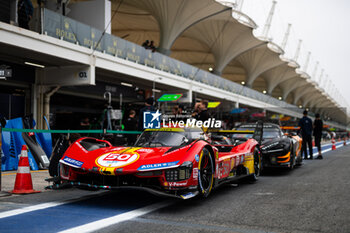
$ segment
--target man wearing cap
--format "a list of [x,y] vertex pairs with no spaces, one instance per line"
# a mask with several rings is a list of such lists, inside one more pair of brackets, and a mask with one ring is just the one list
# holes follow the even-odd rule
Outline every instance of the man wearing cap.
[[305,110],[303,113],[303,117],[301,118],[299,122],[299,126],[301,131],[302,139],[302,152],[304,155],[304,159],[308,159],[307,152],[307,146],[309,147],[309,151],[310,157],[309,159],[313,159],[312,137],[312,132],[313,128],[312,121],[309,117],[307,117],[308,112]]
[[139,131],[143,131],[144,127],[143,129],[143,124],[144,120],[143,118],[144,112],[155,111],[156,111],[156,108],[152,105],[154,104],[154,100],[153,97],[149,97],[151,98],[147,98],[145,102],[145,106],[144,107],[140,109],[139,115],[138,128]]

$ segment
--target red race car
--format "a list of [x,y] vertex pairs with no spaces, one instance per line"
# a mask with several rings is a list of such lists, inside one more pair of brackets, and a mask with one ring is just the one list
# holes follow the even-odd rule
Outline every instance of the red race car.
[[69,185],[94,189],[114,189],[133,188],[142,189],[157,194],[187,199],[200,194],[205,197],[209,195],[213,188],[241,177],[249,177],[254,181],[259,173],[260,155],[257,151],[257,140],[249,139],[238,145],[232,145],[229,141],[218,149],[201,129],[189,128],[161,128],[159,129],[147,129],[142,133],[133,147],[114,147],[107,141],[90,138],[82,138],[73,143],[66,151],[59,162],[61,185]]

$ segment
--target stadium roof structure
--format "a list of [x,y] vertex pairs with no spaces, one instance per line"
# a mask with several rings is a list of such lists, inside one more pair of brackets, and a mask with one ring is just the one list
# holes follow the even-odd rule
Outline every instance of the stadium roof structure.
[[284,52],[282,48],[267,39],[254,37],[253,31],[257,26],[253,20],[243,13],[222,4],[214,0],[117,0],[112,2],[112,15],[116,14],[112,21],[112,34],[140,45],[146,40],[153,41],[157,47],[157,51],[171,57],[202,69],[210,71],[229,80],[236,82],[294,105],[309,109],[314,112],[320,112],[333,119],[345,112],[336,101],[315,82],[311,81],[310,74],[300,71],[298,62],[283,57]]

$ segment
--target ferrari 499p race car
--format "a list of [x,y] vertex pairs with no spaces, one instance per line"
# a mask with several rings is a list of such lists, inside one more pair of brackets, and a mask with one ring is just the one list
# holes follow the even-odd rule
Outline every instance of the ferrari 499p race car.
[[[292,169],[297,165],[302,165],[301,148],[302,142],[301,138],[294,133],[290,133],[284,134],[280,127],[276,124],[270,123],[264,123],[263,125],[262,140],[261,144],[262,162],[263,169],[270,167],[286,167]],[[251,130],[255,128],[255,124],[243,124],[237,128],[238,131]],[[249,138],[249,135],[244,136]]]
[[79,139],[69,146],[59,161],[60,178],[61,186],[74,186],[92,189],[142,189],[157,194],[187,199],[197,195],[208,196],[213,188],[241,177],[247,177],[253,180],[257,179],[260,167],[255,165],[260,161],[260,155],[257,151],[258,143],[253,137],[240,144],[235,145],[227,144],[218,149],[201,129],[193,128],[161,128],[159,129],[146,129],[140,136],[134,146],[128,147],[113,146],[107,141],[87,137]]

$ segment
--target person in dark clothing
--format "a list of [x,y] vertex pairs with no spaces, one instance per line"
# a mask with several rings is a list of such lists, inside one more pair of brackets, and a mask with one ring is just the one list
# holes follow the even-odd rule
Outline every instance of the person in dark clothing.
[[144,49],[149,49],[150,47],[149,40],[146,40],[142,45],[142,47],[146,48]]
[[[124,124],[125,130],[126,131],[137,131],[137,121],[135,117],[136,113],[134,110],[130,110],[129,115],[129,116]],[[137,135],[135,134],[126,134],[127,142],[128,145],[134,145],[135,141],[136,143]]]
[[150,50],[151,48],[152,52],[154,52],[156,51],[156,48],[154,44],[154,41],[151,41],[149,47]]
[[146,98],[145,105],[144,107],[140,109],[139,116],[138,127],[138,131],[143,131],[144,127],[143,126],[144,119],[143,118],[144,112],[152,111],[156,111],[156,108],[152,105],[154,105],[154,101],[153,97],[151,97],[147,99]]
[[31,0],[19,0],[18,3],[17,7],[18,21],[18,26],[27,29],[29,29],[29,22],[32,18],[34,9]]
[[318,150],[318,157],[315,159],[323,159],[322,155],[321,146],[321,142],[323,126],[323,122],[320,118],[320,114],[316,114],[315,116],[316,118],[314,122],[314,129],[313,134],[315,138],[315,144]]
[[301,129],[302,141],[302,152],[304,155],[304,159],[308,159],[307,153],[307,145],[309,148],[309,153],[310,157],[309,159],[313,159],[312,137],[312,129],[313,131],[312,120],[308,117],[307,116],[308,112],[305,110],[303,113],[304,116],[300,119],[299,123],[300,131]]
[[195,106],[194,113],[192,115],[195,119],[201,121],[205,121],[209,119],[209,114],[207,109],[208,105],[208,101],[207,100],[203,100],[200,102],[195,104]]

